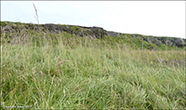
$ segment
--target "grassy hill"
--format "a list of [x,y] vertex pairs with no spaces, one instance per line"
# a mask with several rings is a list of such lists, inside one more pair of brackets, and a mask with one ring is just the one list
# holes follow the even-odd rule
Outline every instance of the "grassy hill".
[[[21,39],[21,42],[25,42],[25,37],[26,35],[26,40],[30,39],[35,40],[44,38],[42,37],[50,34],[50,36],[48,37],[52,38],[55,43],[53,44],[58,44],[56,43],[58,42],[53,39],[58,39],[59,35],[62,33],[70,34],[64,37],[64,39],[68,36],[72,37],[71,33],[72,34],[77,36],[86,38],[87,37],[92,39],[93,40],[96,38],[98,38],[95,42],[99,41],[104,42],[110,46],[112,46],[114,43],[125,44],[129,46],[134,49],[143,50],[141,49],[158,50],[186,50],[186,39],[182,40],[185,43],[181,47],[181,48],[174,42],[180,38],[161,37],[149,36],[148,36],[136,34],[129,34],[113,32],[104,30],[103,28],[97,27],[87,27],[71,25],[51,24],[33,24],[29,23],[11,22],[1,22],[2,31],[5,35],[5,41],[3,36],[2,43],[3,43],[7,40],[7,36],[9,42],[14,43],[16,38],[17,39]],[[36,38],[35,38],[31,35],[35,33],[40,33],[41,36]],[[171,45],[167,45],[166,41],[168,41],[173,44]],[[74,38],[76,36],[73,36],[73,40]],[[42,40],[38,41],[41,42],[41,41]]]
[[[160,47],[154,44],[151,44],[140,39],[140,37],[135,39],[128,34],[124,34],[119,37],[114,37],[104,36],[102,39],[96,38],[92,40],[88,37],[82,37],[75,34],[71,34],[65,31],[57,33],[44,30],[33,30],[25,28],[27,24],[11,23],[10,29],[4,30],[1,27],[1,103],[2,101],[1,108],[5,109],[10,107],[17,107],[37,109],[184,109],[186,106],[185,81],[185,66],[174,65],[170,65],[167,63],[160,63],[155,60],[159,58],[171,61],[181,60],[185,58],[186,54],[184,48],[173,47],[162,44]],[[158,51],[149,50],[150,46],[158,48]],[[5,26],[6,22],[2,22],[1,26]],[[12,33],[11,31],[18,29]],[[142,41],[143,43],[143,50],[142,47]]]

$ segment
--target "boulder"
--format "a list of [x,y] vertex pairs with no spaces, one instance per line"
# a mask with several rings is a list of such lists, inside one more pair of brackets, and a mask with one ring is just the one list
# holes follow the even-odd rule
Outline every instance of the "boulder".
[[180,38],[176,39],[175,42],[176,46],[181,47],[185,46],[185,44],[186,44],[184,40]]
[[94,41],[96,37],[94,36],[88,35],[87,37],[91,39],[93,41]]
[[131,34],[131,37],[135,38],[139,36],[137,35]]
[[167,39],[166,37],[156,37],[158,40],[165,44],[165,43]]
[[154,42],[157,46],[161,46],[162,42],[160,41],[156,38],[153,39],[153,44]]
[[170,40],[166,40],[165,43],[166,45],[173,46],[174,45]]
[[[58,25],[52,24],[46,24],[45,23],[44,28],[50,32],[57,33],[59,33],[61,30],[62,32],[64,27]],[[65,26],[65,28],[66,28],[66,27]]]
[[93,32],[97,39],[98,38],[103,38],[104,35],[106,35],[106,32],[103,28],[99,27],[92,27],[90,28],[92,32]]
[[113,37],[121,36],[121,34],[116,32],[108,31],[107,30],[107,35]]
[[85,32],[84,34],[83,30],[79,31],[78,33],[78,30],[76,34],[82,37],[86,36],[85,35]]
[[156,51],[157,51],[159,50],[155,47],[153,47],[149,50]]
[[162,42],[156,38],[154,37],[143,37],[143,40],[147,41],[147,42],[152,44],[153,43],[157,45],[157,46],[161,46]]
[[16,31],[14,27],[15,26],[7,25],[4,27],[2,27],[2,29],[3,31],[8,33],[12,33],[16,32]]

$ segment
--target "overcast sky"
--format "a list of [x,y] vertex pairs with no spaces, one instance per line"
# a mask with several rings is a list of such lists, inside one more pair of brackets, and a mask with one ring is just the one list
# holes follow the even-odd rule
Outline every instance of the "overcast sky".
[[8,21],[30,23],[37,23],[36,19],[34,18],[35,14],[35,9],[34,11],[33,2],[37,9],[40,24],[50,23],[59,24],[65,24],[87,26],[96,26],[101,27],[109,31],[114,31],[124,33],[134,33],[146,35],[176,37],[185,38],[185,7],[186,1],[15,1],[17,2],[9,1],[1,1],[1,21]]

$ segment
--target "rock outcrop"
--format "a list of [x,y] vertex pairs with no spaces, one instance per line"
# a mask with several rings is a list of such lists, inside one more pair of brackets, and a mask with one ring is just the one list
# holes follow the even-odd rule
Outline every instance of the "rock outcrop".
[[185,44],[186,44],[184,40],[179,38],[180,39],[176,39],[175,42],[176,46],[181,47],[185,46]]
[[142,37],[143,40],[147,41],[147,42],[152,44],[153,43],[157,45],[157,46],[161,46],[161,44],[165,44],[171,46],[176,46],[180,48],[182,48],[186,46],[186,39],[176,38],[162,37],[155,37],[149,36],[147,37]]
[[166,45],[173,46],[174,45],[170,40],[166,40],[165,43]]
[[143,37],[143,40],[147,41],[147,42],[152,44],[153,43],[157,45],[157,46],[161,46],[162,42],[156,38],[154,37]]
[[110,31],[109,32],[108,30],[107,35],[113,37],[118,37],[119,36],[120,38],[121,34],[116,32]]
[[[1,28],[4,32],[9,33],[19,32],[22,30],[24,30],[29,29],[34,30],[38,32],[41,31],[46,32],[59,33],[64,31],[70,33],[70,34],[74,34],[83,37],[88,37],[92,40],[94,40],[96,38],[102,39],[105,35],[112,37],[119,37],[125,34],[122,33],[110,31],[107,31],[100,27],[89,27],[73,25],[69,25],[51,24],[40,24],[22,23],[9,23],[3,22],[5,23],[1,23]],[[165,44],[171,46],[176,46],[182,48],[186,46],[186,39],[176,38],[162,37],[148,36],[144,36],[135,34],[131,34],[130,33],[131,37],[135,38],[142,37],[139,39],[141,39],[151,44],[154,44],[158,46],[161,46],[161,44]]]

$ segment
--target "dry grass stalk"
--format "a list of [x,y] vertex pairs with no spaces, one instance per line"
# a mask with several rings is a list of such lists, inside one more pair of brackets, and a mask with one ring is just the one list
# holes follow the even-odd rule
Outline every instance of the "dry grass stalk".
[[44,76],[45,74],[45,72],[44,74],[41,70],[40,72],[40,76]]
[[60,57],[58,57],[59,61],[61,61]]
[[66,62],[70,60],[64,60],[60,62],[57,64],[57,66],[61,64],[63,64],[63,62]]
[[57,70],[55,71],[50,75],[53,75],[57,72],[59,71]]
[[38,21],[39,15],[38,17],[37,9],[34,3],[33,2],[33,6],[35,10],[35,15],[36,13],[35,20],[36,18],[38,25],[39,23],[39,19]]

